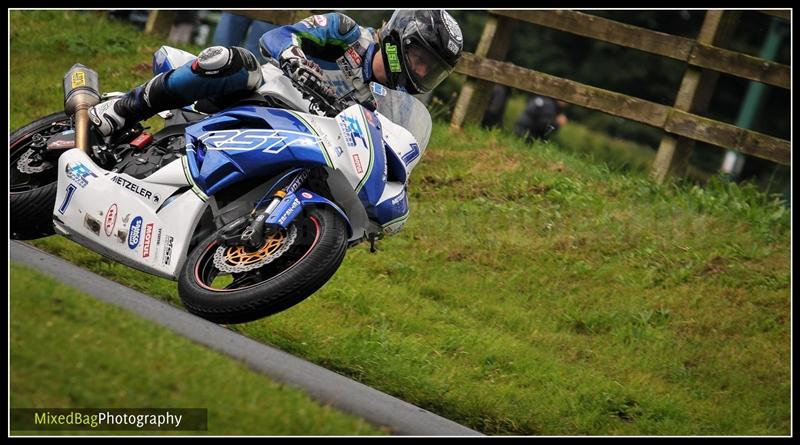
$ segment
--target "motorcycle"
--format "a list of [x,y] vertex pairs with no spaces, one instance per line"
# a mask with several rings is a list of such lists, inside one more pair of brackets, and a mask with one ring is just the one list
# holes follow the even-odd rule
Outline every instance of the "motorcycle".
[[[10,230],[12,239],[33,239],[58,233],[95,252],[149,274],[176,280],[182,303],[189,312],[218,323],[242,323],[274,314],[298,304],[323,286],[339,268],[347,249],[367,240],[373,252],[376,240],[400,230],[408,217],[406,186],[409,174],[423,154],[431,133],[431,119],[426,107],[413,96],[372,83],[370,87],[375,106],[373,111],[359,104],[346,106],[287,76],[271,62],[261,66],[264,82],[256,94],[215,113],[196,105],[159,113],[166,125],[153,135],[138,124],[106,143],[88,123],[88,108],[123,93],[100,94],[96,72],[76,63],[64,77],[65,111],[41,118],[10,134]],[[165,45],[154,54],[153,74],[164,72],[196,59],[192,54]]]

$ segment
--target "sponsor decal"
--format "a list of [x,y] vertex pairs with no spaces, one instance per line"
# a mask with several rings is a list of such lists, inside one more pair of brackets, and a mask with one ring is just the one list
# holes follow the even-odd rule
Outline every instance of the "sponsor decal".
[[342,57],[338,58],[336,62],[340,69],[346,77],[350,78],[357,77],[354,73],[353,69],[343,55]]
[[377,119],[373,113],[365,109],[364,113],[369,124],[373,126],[377,126],[378,124]]
[[104,230],[106,235],[110,237],[112,235],[113,229],[116,223],[117,218],[118,210],[117,204],[113,203],[109,208],[106,213]]
[[60,139],[48,143],[48,149],[67,149],[75,147],[75,140],[66,140]]
[[141,237],[141,233],[142,229],[143,221],[141,216],[136,216],[131,223],[130,229],[127,242],[129,249],[134,250],[138,247]]
[[455,40],[460,43],[461,43],[463,39],[462,34],[460,28],[454,18],[450,14],[443,10],[441,12],[441,17],[447,30],[449,35]]
[[91,171],[88,167],[81,163],[79,163],[72,167],[68,162],[65,171],[67,177],[73,181],[83,189],[88,183],[87,177],[91,176],[92,177],[97,178],[98,176]]
[[304,19],[300,22],[302,23],[308,28],[313,28],[314,26],[314,22],[313,17],[309,17]]
[[386,95],[386,91],[385,87],[381,84],[373,82],[371,85],[371,89],[373,93],[379,96],[384,96]]
[[112,176],[111,181],[123,187],[140,196],[153,202],[153,203],[158,204],[161,202],[161,198],[158,193],[154,193],[146,189],[141,186],[126,179],[120,176]]
[[448,48],[453,55],[457,54],[460,48],[459,47],[453,40],[448,40]]
[[402,192],[394,198],[392,199],[391,203],[392,205],[396,205],[402,201],[405,197],[405,190]]
[[336,146],[335,148],[335,152],[337,156],[337,157],[341,157],[342,153],[343,155],[343,150],[340,146]]
[[86,213],[84,220],[84,226],[97,235],[99,235],[102,224],[99,220],[91,216],[90,214]]
[[76,88],[86,86],[85,73],[81,71],[77,71],[72,74],[71,79],[71,88]]
[[292,204],[284,213],[278,221],[278,225],[283,225],[288,217],[294,212],[297,208],[301,204],[299,199],[295,198]]
[[313,17],[316,24],[320,26],[321,27],[325,27],[327,24],[327,18],[323,15],[314,15]]
[[363,168],[358,154],[353,154],[352,156],[354,165],[356,170],[357,174],[362,174],[363,172]]
[[76,189],[75,185],[69,183],[66,189],[66,194],[64,200],[58,209],[58,212],[63,215],[66,211],[70,203]]
[[406,166],[408,165],[415,159],[419,156],[420,152],[418,145],[415,142],[410,145],[411,150],[402,156],[402,159]]
[[386,55],[389,62],[389,67],[391,72],[401,72],[402,70],[401,64],[399,60],[397,49],[396,45],[393,45],[389,43],[386,43],[385,48]]
[[163,265],[169,265],[171,261],[171,256],[173,245],[174,238],[172,236],[166,235],[165,240],[165,246],[163,260]]
[[289,145],[296,145],[313,146],[318,145],[320,138],[307,133],[283,130],[249,129],[247,130],[221,130],[204,133],[198,139],[209,150],[223,150],[246,151],[260,149],[265,153],[277,154]]
[[307,192],[302,192],[301,195],[302,196],[307,199],[309,199],[313,198],[313,195]]
[[346,51],[344,56],[351,68],[355,68],[361,66],[362,62],[362,57],[357,53],[355,49],[351,47]]
[[150,250],[152,238],[153,229],[154,223],[146,224],[144,235],[143,250],[143,258],[148,258],[150,255]]
[[359,122],[355,117],[345,115],[341,115],[337,119],[340,128],[345,138],[345,141],[348,146],[352,147],[356,146],[355,140],[359,138],[366,149],[368,146]]
[[131,214],[126,214],[126,216],[122,218],[122,221],[123,225],[127,225],[127,224],[130,219]]

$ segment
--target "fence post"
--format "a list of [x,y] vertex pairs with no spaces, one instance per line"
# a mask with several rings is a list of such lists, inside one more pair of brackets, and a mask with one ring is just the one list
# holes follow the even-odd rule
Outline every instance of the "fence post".
[[[715,71],[696,68],[690,65],[686,71],[681,83],[673,108],[695,114],[702,114],[707,110],[719,73]],[[665,134],[662,139],[651,171],[651,177],[658,183],[662,183],[670,175],[684,176],[686,172],[689,158],[696,142],[691,139]],[[718,46],[723,46],[729,42],[738,23],[741,11],[732,11],[713,10],[707,12],[699,34],[696,41],[700,43]]]
[[165,38],[169,35],[172,25],[174,22],[177,12],[174,10],[153,10],[149,13],[145,28],[145,34],[154,34],[160,37]]
[[[479,123],[482,119],[489,101],[494,83],[484,80],[468,78],[461,91],[455,107],[451,121],[451,127],[459,128],[468,123]],[[482,35],[475,53],[476,56],[499,60],[504,60],[511,43],[512,27],[516,24],[511,18],[490,15],[484,27]]]

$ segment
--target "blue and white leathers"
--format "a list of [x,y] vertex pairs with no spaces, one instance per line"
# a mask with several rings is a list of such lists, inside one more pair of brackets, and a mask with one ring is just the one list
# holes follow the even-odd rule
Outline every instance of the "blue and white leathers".
[[318,64],[322,71],[323,77],[333,86],[338,97],[350,96],[359,103],[372,105],[369,84],[373,79],[372,60],[377,48],[377,35],[374,29],[360,26],[347,16],[337,12],[309,17],[295,24],[276,28],[265,33],[260,39],[259,44],[264,54],[277,59],[292,46],[301,48],[307,58]]
[[371,89],[376,106],[374,113],[361,105],[352,105],[334,117],[323,117],[297,110],[308,110],[308,103],[292,86],[291,81],[272,65],[263,65],[265,84],[258,92],[281,99],[290,110],[251,105],[234,107],[184,127],[185,155],[141,179],[103,169],[80,149],[67,150],[59,159],[58,191],[53,212],[54,224],[58,232],[101,254],[148,273],[174,279],[185,260],[194,237],[222,219],[234,204],[228,203],[222,208],[216,196],[243,184],[256,184],[247,193],[251,202],[272,194],[275,183],[307,170],[324,168],[330,199],[302,186],[284,197],[267,219],[267,223],[287,228],[304,207],[328,206],[341,216],[347,225],[350,243],[354,243],[371,235],[396,233],[404,225],[409,213],[406,187],[409,174],[421,157],[430,138],[431,122],[427,109],[412,96],[372,84]]

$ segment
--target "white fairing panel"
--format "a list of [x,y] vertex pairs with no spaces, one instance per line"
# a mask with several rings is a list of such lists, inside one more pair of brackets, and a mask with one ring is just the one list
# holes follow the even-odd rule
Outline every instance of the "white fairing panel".
[[173,279],[185,255],[194,228],[207,204],[190,190],[173,196],[179,188],[191,185],[182,174],[180,162],[174,162],[162,168],[159,173],[158,183],[135,179],[128,175],[106,171],[99,167],[81,150],[73,149],[64,153],[59,159],[59,175],[57,195],[53,213],[56,230],[95,251],[145,272]]

